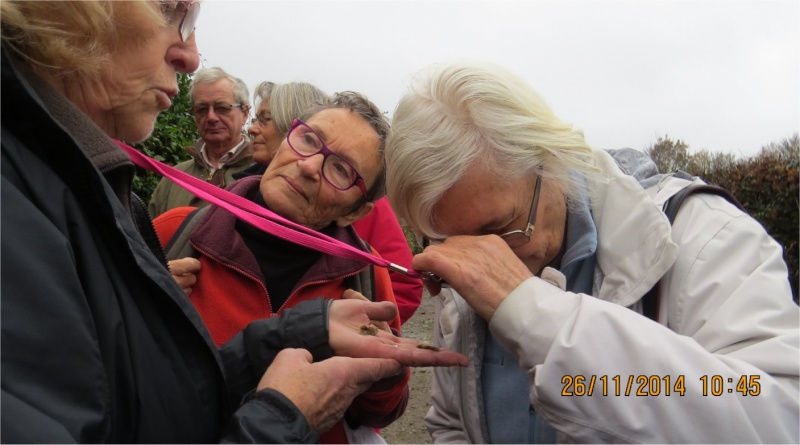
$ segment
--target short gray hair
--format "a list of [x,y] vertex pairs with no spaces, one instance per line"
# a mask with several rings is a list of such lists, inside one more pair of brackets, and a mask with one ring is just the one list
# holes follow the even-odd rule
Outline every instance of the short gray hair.
[[257,108],[261,102],[269,102],[272,121],[275,129],[282,137],[286,136],[291,128],[292,121],[298,118],[308,109],[313,106],[325,102],[330,97],[317,87],[309,83],[301,82],[293,82],[281,84],[265,81],[257,86],[254,93],[254,104]]
[[498,181],[511,181],[534,173],[539,166],[543,167],[542,176],[558,186],[567,198],[574,197],[582,190],[582,181],[576,179],[574,171],[590,175],[598,171],[593,162],[592,150],[584,139],[582,132],[559,120],[539,95],[520,78],[498,66],[483,64],[451,64],[433,66],[417,74],[413,80],[411,88],[401,99],[393,115],[392,130],[387,142],[387,191],[394,211],[415,230],[424,235],[437,238],[444,237],[436,223],[435,206],[447,190],[461,180],[470,167],[477,165],[495,172]]
[[189,89],[189,94],[193,104],[194,102],[194,92],[195,88],[198,84],[209,83],[214,83],[220,80],[226,79],[232,84],[233,88],[234,100],[238,103],[245,105],[250,106],[249,91],[245,83],[241,79],[226,72],[221,67],[212,67],[210,68],[201,68],[194,74]]
[[386,172],[384,156],[387,138],[390,130],[390,124],[388,120],[378,107],[363,95],[352,91],[336,92],[333,97],[326,101],[310,108],[299,118],[304,121],[323,110],[341,108],[349,110],[361,116],[376,132],[379,139],[379,171],[375,183],[368,190],[365,198],[356,203],[355,209],[360,208],[366,201],[373,202],[384,196],[386,192],[385,184]]

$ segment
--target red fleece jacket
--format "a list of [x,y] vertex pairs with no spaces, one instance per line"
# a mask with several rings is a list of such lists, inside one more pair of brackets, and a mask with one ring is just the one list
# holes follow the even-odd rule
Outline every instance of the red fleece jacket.
[[[345,278],[358,273],[366,267],[363,263],[324,254],[305,274],[281,308],[272,308],[264,279],[257,261],[234,227],[236,217],[225,210],[212,205],[190,235],[190,241],[199,254],[201,268],[190,298],[206,324],[214,341],[219,347],[254,320],[279,315],[283,309],[320,296],[338,300],[345,289]],[[354,400],[347,413],[347,418],[367,426],[382,428],[399,418],[405,410],[408,397],[408,380],[411,375],[408,371],[397,376],[378,382],[369,390]],[[191,207],[179,207],[162,214],[153,221],[163,246],[167,245],[182,221],[195,208]],[[388,273],[384,268],[375,268],[375,301],[390,301],[396,305]],[[258,186],[259,177],[241,179],[231,186],[230,191],[245,197],[249,191]],[[335,427],[322,435],[321,443],[347,443],[341,420]],[[353,245],[358,238],[353,229],[348,227],[337,231],[333,237]],[[388,324],[399,333],[400,321],[399,316]]]

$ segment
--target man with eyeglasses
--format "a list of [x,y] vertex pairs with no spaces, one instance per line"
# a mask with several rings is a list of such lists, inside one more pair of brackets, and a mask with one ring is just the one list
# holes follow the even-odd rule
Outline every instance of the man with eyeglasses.
[[[252,141],[244,133],[244,127],[249,115],[250,106],[248,88],[242,80],[227,73],[219,67],[199,69],[194,75],[190,88],[192,111],[200,137],[193,146],[185,148],[191,154],[192,159],[179,163],[176,168],[224,188],[235,180],[233,175],[251,166],[253,153]],[[168,179],[163,177],[154,191],[148,209],[152,219],[172,208],[183,206],[192,206],[201,207],[208,204]]]

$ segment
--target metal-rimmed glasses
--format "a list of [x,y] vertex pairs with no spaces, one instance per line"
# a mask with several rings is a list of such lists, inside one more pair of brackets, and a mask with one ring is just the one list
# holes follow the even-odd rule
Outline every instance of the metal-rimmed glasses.
[[266,116],[264,112],[259,114],[255,116],[257,117],[251,119],[250,124],[253,125],[257,124],[261,127],[263,127],[267,126],[272,119],[271,118]]
[[201,6],[199,2],[195,1],[160,1],[160,5],[161,11],[168,25],[173,25],[179,21],[179,34],[183,42],[187,41],[193,32],[200,12]]
[[204,117],[208,115],[210,109],[213,107],[215,114],[223,116],[229,115],[233,108],[239,108],[245,111],[246,105],[239,103],[230,104],[228,103],[221,102],[212,104],[204,103],[196,104],[192,107],[192,111],[196,117]]
[[363,195],[367,196],[367,190],[363,178],[349,162],[335,153],[326,146],[318,134],[310,127],[299,119],[295,119],[287,135],[287,142],[290,148],[299,156],[306,158],[319,154],[323,154],[322,176],[329,184],[338,190],[344,191],[356,185]]
[[[535,228],[535,221],[538,207],[541,185],[541,179],[542,167],[537,168],[537,173],[531,205],[526,227],[524,230],[520,229],[510,231],[502,234],[498,234],[507,244],[511,248],[517,248],[529,243],[533,232]],[[426,237],[422,239],[423,248],[431,244],[437,244],[445,241],[441,239],[430,239]]]
[[535,228],[535,221],[537,212],[540,193],[542,168],[538,167],[536,181],[534,187],[534,192],[526,228],[523,230],[513,230],[499,235],[512,249],[515,248],[520,247],[530,242],[531,236]]

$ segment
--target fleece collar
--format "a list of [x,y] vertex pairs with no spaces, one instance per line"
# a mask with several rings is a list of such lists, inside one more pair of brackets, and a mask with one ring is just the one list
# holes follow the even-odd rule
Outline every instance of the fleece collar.
[[[212,205],[207,212],[198,223],[190,238],[191,243],[200,251],[227,265],[241,270],[264,281],[264,279],[257,261],[235,228],[236,217],[226,210]],[[301,279],[298,286],[310,281],[335,279],[356,274],[366,268],[366,264],[360,261],[338,257],[323,253],[320,258]],[[363,242],[358,236],[352,226],[338,227],[329,236],[350,245],[366,251]],[[228,190],[236,195],[246,197],[259,187],[261,176],[252,176],[236,181]]]

